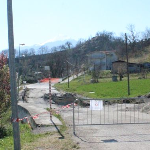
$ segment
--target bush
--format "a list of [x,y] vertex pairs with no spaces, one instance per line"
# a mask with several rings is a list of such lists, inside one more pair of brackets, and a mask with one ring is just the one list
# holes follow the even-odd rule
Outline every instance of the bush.
[[0,138],[5,138],[3,137],[7,136],[7,129],[6,131],[5,127],[0,127]]
[[104,70],[100,71],[100,77],[104,78],[107,77],[107,78],[112,76],[111,72],[109,71],[111,70]]
[[30,76],[26,77],[25,81],[28,83],[37,83],[37,79],[34,77],[30,77],[32,76],[28,77]]

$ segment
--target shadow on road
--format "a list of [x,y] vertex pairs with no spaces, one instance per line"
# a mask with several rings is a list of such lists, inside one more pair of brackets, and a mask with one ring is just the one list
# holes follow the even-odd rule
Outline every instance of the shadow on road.
[[[143,142],[150,142],[150,139],[144,139],[144,137],[149,136],[150,136],[150,134],[138,134],[132,135],[132,136],[133,138],[131,139],[126,140],[125,136],[126,137],[131,137],[131,136],[131,135],[127,135],[111,136],[91,136],[85,135],[87,136],[83,136],[77,135],[75,132],[74,136],[75,136],[81,140],[82,141],[88,143],[126,143],[130,142],[128,143]],[[139,139],[134,139],[134,137],[134,136],[137,137],[138,135]],[[95,141],[96,138],[98,141]],[[142,139],[139,137],[143,137]],[[118,139],[120,140],[117,140]]]
[[58,139],[64,139],[65,138],[63,134],[62,134],[57,126],[53,121],[51,118],[51,121],[60,135],[61,137]]

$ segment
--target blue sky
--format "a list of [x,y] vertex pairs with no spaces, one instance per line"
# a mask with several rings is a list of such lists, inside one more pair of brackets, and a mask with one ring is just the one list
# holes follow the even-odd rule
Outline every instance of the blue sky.
[[[59,36],[66,36],[77,40],[80,39],[87,39],[95,35],[97,31],[102,31],[104,30],[114,32],[118,36],[122,33],[127,32],[127,26],[130,24],[134,24],[137,31],[144,31],[145,29],[150,27],[150,17],[149,13],[150,7],[150,0],[13,0],[13,7],[14,29],[14,43],[16,47],[20,43],[24,43],[29,46],[30,45],[38,44],[43,43],[48,40],[53,39]],[[7,15],[7,0],[0,0],[0,50],[8,48]]]

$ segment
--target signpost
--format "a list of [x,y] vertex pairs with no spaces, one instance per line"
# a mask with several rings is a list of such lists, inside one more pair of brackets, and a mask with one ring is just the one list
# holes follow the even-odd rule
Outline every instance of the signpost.
[[103,110],[103,100],[90,100],[90,110]]

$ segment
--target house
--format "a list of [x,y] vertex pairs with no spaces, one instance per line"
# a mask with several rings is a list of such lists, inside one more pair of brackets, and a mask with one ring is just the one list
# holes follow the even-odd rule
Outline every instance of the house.
[[100,71],[101,70],[111,70],[112,66],[112,62],[117,61],[118,59],[117,55],[116,55],[115,51],[96,51],[91,53],[90,53],[86,56],[88,56],[88,65],[90,66],[89,69],[92,70],[95,68],[93,67],[98,67]]
[[126,73],[127,71],[127,63],[124,61],[119,60],[117,61],[112,62],[112,73],[114,74],[118,74],[118,72]]
[[129,68],[129,72],[132,73],[137,73],[141,72],[142,64],[134,63],[129,63],[128,68]]
[[[114,74],[123,73],[121,74],[127,73],[127,62],[121,60],[117,60],[119,61],[112,62],[112,73]],[[137,73],[141,72],[142,66],[142,64],[134,63],[128,63],[128,67],[129,73]]]
[[143,68],[146,69],[150,70],[150,63],[149,62],[145,62],[144,64],[143,62]]

